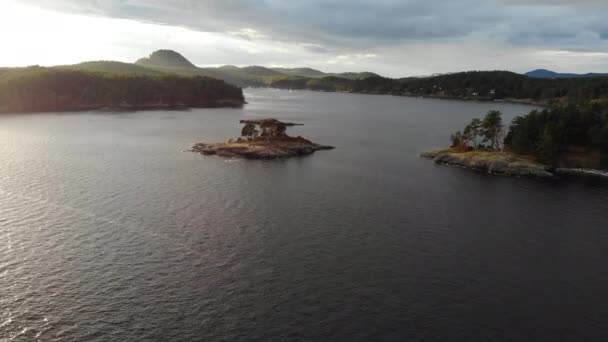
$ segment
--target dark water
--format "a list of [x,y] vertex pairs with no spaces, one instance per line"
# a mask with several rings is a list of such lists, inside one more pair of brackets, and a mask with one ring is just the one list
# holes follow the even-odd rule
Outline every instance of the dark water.
[[[4,115],[0,122],[0,341],[563,341],[599,341],[608,339],[608,181],[591,178],[571,178],[560,182],[503,178],[442,166],[416,158],[417,152],[444,145],[450,132],[490,109],[499,108],[509,117],[526,112],[530,107],[503,104],[473,103],[376,96],[261,90],[250,90],[247,108],[165,112]],[[239,133],[238,120],[246,116],[271,116],[307,124],[295,132],[338,148],[304,158],[278,162],[234,161],[182,152],[195,142],[224,140]]]

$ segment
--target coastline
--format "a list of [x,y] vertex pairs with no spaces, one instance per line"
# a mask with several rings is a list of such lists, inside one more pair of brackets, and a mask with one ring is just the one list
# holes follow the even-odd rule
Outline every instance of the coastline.
[[420,153],[419,156],[426,159],[431,159],[438,164],[452,165],[474,170],[483,171],[490,174],[518,177],[555,178],[555,173],[551,172],[551,168],[546,165],[537,162],[531,159],[508,152],[486,151],[479,151],[459,152],[452,149],[444,149]]
[[[324,92],[348,94],[375,95],[381,95],[403,97],[418,98],[444,100],[452,100],[468,102],[493,102],[514,104],[527,105],[541,107],[550,107],[549,103],[546,101],[538,101],[530,99],[526,99],[506,98],[496,99],[476,97],[460,97],[452,96],[430,95],[424,95],[405,93],[390,93],[359,91],[322,90],[316,89],[303,88],[294,90],[303,90],[315,92]],[[265,87],[262,86],[258,87],[250,86],[247,88],[262,88],[286,90],[293,90],[291,88],[267,86]]]
[[589,169],[583,168],[558,168],[553,171],[557,174],[578,175],[594,176],[608,178],[608,170]]
[[40,108],[29,110],[10,108],[0,108],[0,114],[42,113],[63,112],[76,112],[100,110],[105,110],[115,112],[150,111],[157,110],[184,110],[198,108],[239,108],[248,103],[244,100],[230,99],[223,100],[204,102],[193,104],[166,104],[162,103],[146,105],[133,105],[123,104],[117,105],[101,104],[66,106],[51,108]]
[[164,109],[231,107],[245,105],[245,99],[241,88],[213,78],[196,76],[182,76],[174,74],[160,75],[144,75],[136,73],[116,73],[31,66],[23,68],[12,68],[2,73],[0,80],[0,113],[34,113],[103,110],[126,111]]
[[476,151],[460,152],[450,148],[419,153],[419,157],[432,160],[438,164],[456,166],[473,170],[481,171],[491,174],[516,177],[530,177],[550,179],[558,178],[559,175],[576,175],[608,178],[608,170],[604,170],[585,168],[553,168],[537,161],[530,157],[518,155],[510,152],[498,151]]
[[515,104],[535,106],[542,107],[549,107],[549,104],[544,102],[532,100],[533,99],[518,99],[512,98],[496,99],[476,97],[460,97],[450,96],[428,95],[404,94],[386,94],[389,95],[409,97],[415,97],[429,99],[450,100],[454,100],[468,102],[493,102]]
[[226,158],[238,158],[271,160],[310,155],[317,151],[334,149],[334,146],[319,145],[300,137],[292,138],[276,140],[251,142],[243,140],[229,141],[222,143],[198,143],[192,146],[190,151],[204,155],[215,155]]

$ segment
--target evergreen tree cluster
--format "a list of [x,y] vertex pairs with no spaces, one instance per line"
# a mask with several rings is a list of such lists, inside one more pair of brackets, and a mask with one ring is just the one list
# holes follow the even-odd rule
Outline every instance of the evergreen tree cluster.
[[573,149],[600,152],[603,166],[608,166],[608,100],[595,100],[584,104],[564,106],[541,110],[534,110],[527,115],[514,118],[504,142],[507,147],[518,153],[534,155],[542,161],[551,164],[559,163],[561,155]]
[[[565,162],[565,156],[575,154],[577,159],[593,159],[592,156],[599,155],[599,167],[608,167],[608,100],[595,100],[579,105],[556,106],[542,110],[534,110],[524,116],[518,116],[513,119],[505,136],[505,128],[499,111],[491,111],[482,119],[473,119],[462,131],[458,131],[451,135],[450,139],[452,148],[461,151],[468,151],[477,149],[490,150],[500,150],[504,148],[515,153],[533,156],[548,165],[557,166],[564,164],[569,164],[573,162]],[[585,167],[580,165],[565,165],[573,167]]]
[[462,132],[460,130],[451,135],[451,147],[461,150],[461,151],[466,150],[483,149],[488,150],[500,150],[504,131],[504,127],[502,119],[502,113],[499,111],[493,110],[488,112],[483,119],[475,118],[466,126]]

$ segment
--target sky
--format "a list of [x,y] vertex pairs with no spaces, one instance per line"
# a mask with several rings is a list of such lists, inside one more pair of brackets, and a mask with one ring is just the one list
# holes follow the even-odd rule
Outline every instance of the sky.
[[132,62],[159,49],[175,49],[198,66],[255,65],[286,67],[313,67],[327,72],[370,71],[391,77],[416,76],[471,70],[506,70],[524,72],[540,67],[563,72],[608,72],[608,0],[484,0],[301,0],[170,0],[0,0],[0,66],[55,65],[76,63],[91,60],[112,60]]

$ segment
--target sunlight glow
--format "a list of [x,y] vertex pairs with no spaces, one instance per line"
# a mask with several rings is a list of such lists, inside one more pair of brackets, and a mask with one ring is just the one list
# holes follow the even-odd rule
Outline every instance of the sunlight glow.
[[144,56],[141,51],[151,52],[160,48],[169,48],[187,52],[196,49],[216,49],[219,42],[229,46],[231,42],[226,42],[224,36],[217,33],[199,32],[182,28],[123,19],[119,19],[61,13],[20,4],[14,1],[1,1],[0,22],[0,43],[4,47],[0,57],[0,65],[5,66],[49,65],[70,64],[90,60],[118,60],[130,63]]

